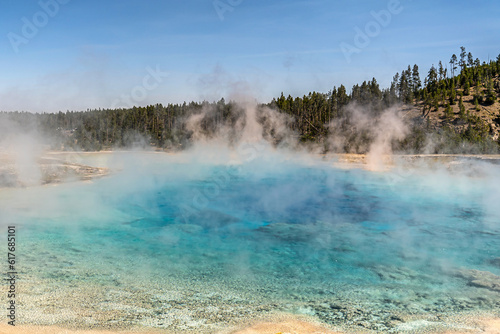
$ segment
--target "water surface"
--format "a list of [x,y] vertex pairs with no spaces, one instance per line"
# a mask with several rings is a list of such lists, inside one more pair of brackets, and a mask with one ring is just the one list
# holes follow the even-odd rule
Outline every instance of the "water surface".
[[1,191],[1,218],[3,225],[16,224],[18,231],[18,247],[21,283],[22,323],[70,324],[85,328],[91,326],[105,328],[144,326],[183,331],[212,332],[245,319],[278,311],[308,314],[330,325],[384,332],[402,332],[406,323],[421,319],[436,325],[446,316],[472,312],[496,313],[500,308],[499,276],[500,196],[497,165],[481,165],[481,175],[436,168],[429,170],[374,172],[357,169],[337,169],[328,161],[303,162],[269,157],[243,164],[218,164],[161,155],[137,154],[116,159],[113,176],[90,182]]

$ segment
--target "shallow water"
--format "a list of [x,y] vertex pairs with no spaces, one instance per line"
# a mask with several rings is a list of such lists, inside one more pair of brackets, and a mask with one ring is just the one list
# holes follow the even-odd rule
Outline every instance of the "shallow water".
[[[500,309],[500,290],[494,287],[499,281],[500,196],[498,166],[481,164],[481,176],[443,169],[394,170],[380,173],[356,169],[335,169],[330,161],[301,162],[270,157],[245,164],[224,165],[166,156],[137,154],[119,162],[114,175],[91,182],[4,191],[0,193],[2,225],[17,225],[21,301],[26,309],[20,322],[45,324],[66,323],[109,328],[138,325],[171,329],[213,331],[240,320],[277,311],[308,314],[331,325],[382,331],[401,331],[405,322],[416,319],[439,321],[440,317],[469,311],[496,312]],[[472,268],[489,274],[471,272]],[[52,317],[62,312],[66,317]]]

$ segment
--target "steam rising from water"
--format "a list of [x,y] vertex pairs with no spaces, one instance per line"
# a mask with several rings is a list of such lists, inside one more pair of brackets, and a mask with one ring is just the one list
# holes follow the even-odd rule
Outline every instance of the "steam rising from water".
[[[474,160],[420,161],[412,163],[402,159],[386,171],[383,156],[391,153],[391,140],[403,138],[407,131],[396,110],[388,110],[373,118],[365,111],[353,105],[351,119],[357,128],[373,138],[366,160],[373,171],[335,168],[336,159],[295,150],[297,143],[282,114],[247,102],[241,104],[241,114],[231,123],[221,123],[214,136],[205,130],[205,117],[219,117],[209,108],[185,121],[196,143],[188,150],[174,154],[147,152],[116,152],[112,154],[80,154],[81,163],[111,168],[111,176],[90,182],[0,191],[0,220],[3,225],[17,224],[22,232],[19,251],[24,257],[26,322],[51,323],[53,310],[42,302],[58,287],[60,308],[74,310],[78,314],[88,314],[85,299],[92,294],[94,311],[99,314],[98,320],[80,317],[80,326],[85,327],[95,320],[99,325],[121,319],[129,326],[140,325],[169,329],[178,326],[187,332],[210,331],[226,326],[231,322],[228,315],[241,320],[275,311],[306,313],[326,323],[360,329],[360,322],[382,332],[396,331],[409,320],[432,318],[437,314],[479,311],[494,312],[498,309],[499,252],[500,184],[498,165]],[[41,149],[22,149],[23,141],[3,139],[18,161],[34,162]],[[346,145],[332,130],[331,145]],[[137,315],[136,320],[127,320],[127,310]],[[63,324],[77,320],[58,319]],[[30,177],[37,172],[27,170]]]
[[[0,118],[0,172],[7,168],[11,170],[13,175],[15,173],[20,182],[26,185],[38,185],[41,181],[41,172],[38,165],[38,158],[42,156],[43,146],[36,131],[25,132],[25,130],[20,129],[17,125],[5,118]],[[24,127],[29,129],[29,124]]]

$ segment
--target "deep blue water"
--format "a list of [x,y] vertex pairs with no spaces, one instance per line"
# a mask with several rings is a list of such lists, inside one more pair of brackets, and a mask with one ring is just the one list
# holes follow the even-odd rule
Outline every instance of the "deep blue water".
[[[469,176],[459,172],[449,173],[445,169],[408,172],[373,172],[357,169],[345,170],[332,167],[331,163],[318,161],[314,165],[288,161],[281,163],[255,162],[244,165],[189,164],[166,160],[139,164],[89,184],[74,184],[15,191],[3,202],[1,218],[20,225],[20,248],[24,258],[26,277],[43,282],[57,281],[63,288],[82,280],[129,291],[136,284],[160,284],[164,280],[186,282],[208,286],[212,285],[255,296],[256,302],[271,301],[281,310],[314,314],[323,321],[335,324],[346,320],[335,317],[336,309],[324,309],[324,303],[349,302],[372,312],[376,309],[415,314],[499,310],[500,291],[478,285],[457,272],[474,269],[500,275],[498,260],[500,256],[500,202],[497,166],[486,166],[487,176]],[[81,276],[85,271],[92,271],[93,275]]]

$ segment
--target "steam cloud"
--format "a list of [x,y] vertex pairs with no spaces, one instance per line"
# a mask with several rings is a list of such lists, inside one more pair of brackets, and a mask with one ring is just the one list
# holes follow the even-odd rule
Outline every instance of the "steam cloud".
[[[43,138],[29,124],[22,128],[17,124],[11,121],[4,115],[0,115],[0,175],[4,183],[11,184],[19,183],[28,186],[36,185],[40,184],[42,175],[39,165],[39,160],[42,156],[44,148]],[[26,132],[26,128],[31,129]]]
[[[110,251],[106,242],[96,243],[94,252],[109,252],[121,260],[129,256],[126,263],[146,277],[158,274],[158,268],[177,270],[194,257],[216,259],[235,275],[260,283],[258,273],[266,270],[266,263],[255,258],[275,251],[274,245],[292,241],[293,249],[296,262],[281,269],[280,276],[290,280],[305,277],[318,279],[318,285],[324,283],[322,268],[332,268],[332,248],[341,266],[359,266],[361,270],[373,270],[381,276],[394,269],[384,265],[394,257],[404,262],[408,257],[416,264],[432,264],[444,272],[456,269],[444,259],[433,259],[431,247],[448,246],[452,241],[437,236],[440,232],[430,231],[432,239],[416,239],[411,229],[429,216],[415,200],[401,201],[408,207],[392,211],[382,195],[372,196],[365,190],[356,189],[369,172],[346,174],[357,181],[344,180],[344,174],[334,171],[311,173],[296,165],[330,168],[328,156],[319,156],[325,147],[334,152],[366,152],[367,168],[376,171],[385,171],[376,175],[391,186],[386,189],[393,196],[405,196],[410,199],[429,191],[436,197],[448,198],[451,192],[458,197],[459,211],[467,215],[467,204],[459,201],[461,197],[469,198],[471,192],[486,189],[489,196],[478,196],[478,202],[488,219],[480,220],[477,228],[486,233],[498,233],[499,176],[497,167],[483,163],[457,164],[463,168],[453,169],[453,161],[442,164],[414,163],[411,173],[403,163],[387,171],[386,158],[392,154],[394,142],[403,140],[409,130],[398,108],[391,108],[375,114],[367,107],[351,104],[340,119],[329,125],[329,135],[326,142],[305,149],[289,126],[292,121],[288,116],[244,98],[237,97],[231,119],[226,119],[219,109],[207,104],[178,125],[190,133],[191,147],[173,154],[146,152],[119,152],[81,157],[86,164],[112,168],[114,175],[95,183],[21,189],[8,197],[0,189],[0,195],[7,199],[0,202],[0,219],[3,223],[24,215],[42,221],[59,221],[67,229],[99,230],[104,225],[128,235],[136,233],[135,227],[150,231],[140,234],[141,241],[132,247],[117,242],[105,230],[104,235],[115,243]],[[45,152],[47,139],[42,138],[34,131],[30,134],[23,133],[12,123],[3,118],[0,127],[0,153],[13,159],[20,180],[26,185],[41,184],[38,162]],[[232,237],[239,237],[239,218],[259,212],[255,230],[262,243],[261,254],[256,254],[242,241],[233,257],[225,262],[217,258]],[[248,189],[236,189],[236,193],[245,195],[236,208],[222,209],[235,176],[246,178]],[[384,226],[384,221],[401,221],[404,227],[396,231],[389,230],[372,234],[365,232]],[[149,255],[141,245],[163,245],[163,249],[151,257],[131,255],[137,248]],[[95,269],[104,272],[125,272],[120,261]],[[186,239],[196,238],[202,246],[194,244],[187,251],[181,247]],[[140,137],[131,139],[135,148],[143,147],[148,141]],[[226,236],[211,232],[210,237],[197,232],[204,229],[223,230]],[[84,217],[85,227],[73,227],[74,217]],[[275,179],[282,176],[289,178],[270,185],[266,181],[269,174]],[[460,242],[472,248],[483,249],[472,240]],[[187,203],[187,209],[167,207],[173,203]],[[352,264],[352,258],[363,253],[362,264]],[[406,276],[405,267],[395,269],[396,277]],[[347,203],[352,211],[343,212],[338,203]],[[454,227],[438,224],[435,228],[448,231]],[[121,200],[133,208],[120,211]],[[481,182],[482,189],[472,181],[470,173]],[[67,242],[79,245],[83,242],[75,237]],[[353,201],[348,193],[363,194]],[[367,241],[378,242],[376,255],[372,251],[373,243]],[[378,255],[393,252],[383,258],[381,266]],[[205,263],[197,259],[196,265],[203,267]],[[328,189],[327,196],[321,192],[323,186]],[[168,253],[177,249],[178,253],[169,257]],[[238,284],[226,277],[228,284]],[[165,191],[165,184],[174,188]]]

